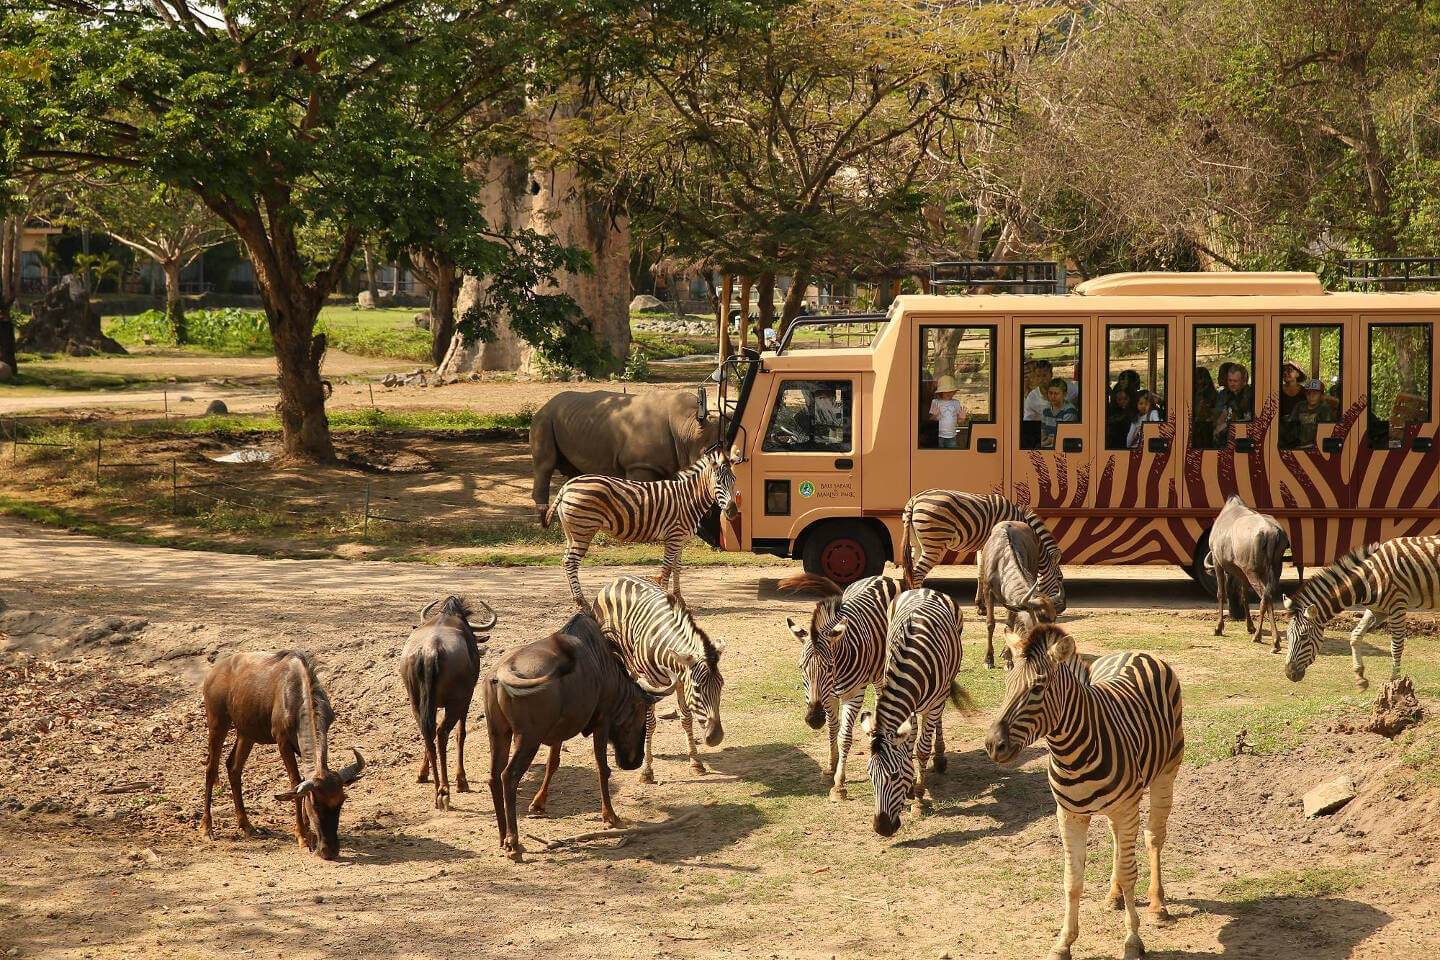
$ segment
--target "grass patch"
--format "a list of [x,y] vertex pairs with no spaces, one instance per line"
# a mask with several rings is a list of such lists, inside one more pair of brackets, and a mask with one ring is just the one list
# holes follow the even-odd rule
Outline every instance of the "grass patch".
[[393,307],[363,310],[353,306],[327,306],[321,309],[316,330],[324,333],[331,348],[355,355],[403,360],[425,363],[430,361],[431,338],[428,330],[416,326],[412,319],[421,311],[414,308]]
[[21,361],[19,373],[11,381],[10,386],[72,391],[111,391],[158,385],[165,382],[165,378],[153,375],[137,375],[93,372],[57,366],[39,366]]
[[1257,754],[1275,754],[1289,751],[1299,744],[1309,730],[1317,724],[1363,705],[1361,698],[1349,697],[1337,701],[1333,695],[1318,695],[1290,698],[1278,703],[1222,703],[1191,708],[1188,703],[1185,717],[1186,761],[1197,767],[1230,757],[1236,734],[1242,728],[1247,731],[1247,739]]
[[[515,413],[481,414],[465,411],[415,411],[366,409],[329,411],[327,415],[332,433],[359,433],[379,431],[412,432],[454,432],[507,430],[528,431],[534,412],[527,408]],[[267,414],[231,414],[202,416],[133,428],[138,432],[176,432],[222,436],[281,432],[279,416]],[[115,431],[106,427],[107,434]]]
[[714,342],[712,338],[687,337],[647,330],[637,330],[632,332],[632,347],[643,351],[650,360],[667,360],[700,354],[713,354],[715,349]]
[[1413,771],[1416,781],[1432,786],[1440,787],[1440,728],[1431,723],[1406,732],[1402,740],[1401,762],[1408,768]]
[[1266,900],[1284,897],[1307,898],[1336,896],[1364,884],[1370,871],[1359,867],[1313,867],[1298,870],[1284,869],[1228,881],[1220,887],[1220,894],[1239,904],[1256,905]]

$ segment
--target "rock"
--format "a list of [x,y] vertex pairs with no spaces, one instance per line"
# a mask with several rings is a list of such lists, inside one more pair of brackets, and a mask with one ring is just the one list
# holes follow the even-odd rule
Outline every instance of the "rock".
[[15,370],[9,364],[5,363],[0,363],[0,383],[8,382],[13,378]]
[[127,352],[119,343],[103,334],[98,313],[90,306],[88,293],[79,276],[71,274],[65,276],[31,306],[31,319],[22,329],[17,348],[22,351],[42,353],[63,353],[73,356],[88,356],[98,352],[120,354]]
[[377,307],[382,306],[387,298],[383,292],[380,293],[378,301],[371,296],[370,292],[367,290],[361,292],[357,297],[357,306],[363,309],[373,309]]
[[668,310],[667,306],[662,301],[651,295],[640,294],[634,297],[629,304],[629,311],[634,312],[648,312]]
[[429,312],[425,311],[415,315],[413,319],[414,325],[418,328],[428,330],[431,325],[431,316]]
[[211,401],[203,413],[208,416],[213,415],[227,415],[229,412],[228,407],[223,400],[217,399]]
[[1303,806],[1306,817],[1315,817],[1335,813],[1356,796],[1357,786],[1350,776],[1341,776],[1318,785],[1305,794],[1303,798]]

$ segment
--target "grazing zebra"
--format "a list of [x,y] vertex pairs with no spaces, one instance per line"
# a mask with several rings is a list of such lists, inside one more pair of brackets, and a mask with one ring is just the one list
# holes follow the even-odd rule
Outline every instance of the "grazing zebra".
[[1180,682],[1168,664],[1146,653],[1121,653],[1095,659],[1087,668],[1067,631],[1053,624],[1039,624],[1024,635],[1006,632],[1013,665],[1008,676],[1004,703],[987,736],[984,747],[993,761],[1008,765],[1030,744],[1043,737],[1050,748],[1048,774],[1065,854],[1065,913],[1063,925],[1050,956],[1053,960],[1067,960],[1078,933],[1078,908],[1083,888],[1088,828],[1094,814],[1110,819],[1115,854],[1108,902],[1113,908],[1125,907],[1128,933],[1124,955],[1127,960],[1144,956],[1134,904],[1135,852],[1141,795],[1149,789],[1150,809],[1145,839],[1150,861],[1149,911],[1156,919],[1167,919],[1160,864],[1175,782],[1184,751]]
[[1368,686],[1359,649],[1360,639],[1375,626],[1388,625],[1391,635],[1392,680],[1399,675],[1405,640],[1404,618],[1407,610],[1440,608],[1440,536],[1395,539],[1358,548],[1312,576],[1284,603],[1293,615],[1288,630],[1288,649],[1284,673],[1293,681],[1300,682],[1319,651],[1325,625],[1343,610],[1359,603],[1367,608],[1349,638],[1357,687],[1364,691]]
[[[802,573],[783,580],[778,586],[783,590],[815,589],[825,594],[812,611],[809,631],[787,616],[789,630],[803,643],[800,661],[807,703],[806,722],[812,729],[828,726],[830,752],[828,772],[832,777],[831,800],[847,799],[845,765],[867,685],[879,684],[885,665],[885,640],[890,605],[901,589],[897,580],[879,576],[857,580],[843,590],[827,578]],[[936,756],[937,769],[943,768],[943,753]]]
[[[905,799],[911,798],[911,814],[918,816],[925,796],[924,767],[933,747],[937,754],[944,754],[942,716],[947,694],[961,707],[965,697],[954,680],[961,664],[963,616],[958,602],[944,594],[924,588],[900,593],[891,606],[886,642],[886,667],[878,689],[874,719],[868,713],[862,716],[862,728],[870,740],[869,772],[875,791],[874,831],[885,837],[897,832]],[[920,721],[916,745],[916,760],[912,763],[910,743],[917,715]]]
[[579,566],[596,534],[603,531],[616,540],[626,542],[663,542],[666,548],[662,568],[655,581],[663,586],[669,581],[671,591],[679,595],[679,563],[682,550],[707,512],[716,504],[726,516],[734,516],[740,503],[731,461],[725,452],[716,448],[670,481],[643,482],[596,475],[583,475],[566,481],[543,520],[546,528],[558,517],[567,540],[563,566],[575,601],[582,610],[587,608],[579,581]]
[[[931,489],[915,495],[907,503],[902,514],[902,563],[906,588],[918,587],[932,568],[950,551],[962,552],[981,548],[996,523],[1009,520],[1023,521],[1033,530],[1042,548],[1040,563],[1041,590],[1054,604],[1057,614],[1065,611],[1066,604],[1059,548],[1049,530],[1033,511],[1021,507],[999,494],[984,495],[947,490]],[[977,608],[980,608],[980,591],[977,583]]]
[[1054,619],[1054,610],[1047,597],[1037,596],[1040,586],[1039,572],[1042,550],[1039,539],[1029,525],[1020,521],[1003,521],[993,527],[980,555],[977,577],[983,611],[986,615],[987,637],[985,661],[987,668],[994,668],[993,634],[995,629],[997,604],[1008,611],[1007,629],[1014,630],[1019,616],[1023,613],[1032,627],[1042,619]]

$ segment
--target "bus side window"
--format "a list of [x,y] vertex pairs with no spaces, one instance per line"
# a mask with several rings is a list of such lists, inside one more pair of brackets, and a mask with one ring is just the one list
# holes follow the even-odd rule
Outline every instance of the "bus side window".
[[1369,410],[1367,439],[1373,449],[1395,449],[1403,447],[1407,426],[1427,422],[1430,418],[1432,325],[1427,324],[1372,324],[1369,329],[1369,357],[1368,384]]
[[921,326],[920,378],[918,386],[917,448],[922,449],[969,449],[971,445],[971,423],[993,423],[993,374],[996,331],[994,327]]
[[1021,366],[1022,391],[1019,436],[1021,449],[1055,449],[1058,424],[1081,422],[1081,399],[1080,366],[1082,330],[1079,326],[1023,327]]
[[765,452],[850,452],[852,427],[852,383],[848,380],[790,380],[782,382],[762,447]]
[[1284,450],[1316,450],[1318,424],[1337,422],[1342,403],[1343,329],[1340,325],[1281,325],[1281,363],[1277,426],[1278,448]]
[[1121,450],[1140,447],[1144,424],[1168,420],[1167,384],[1168,332],[1165,326],[1147,325],[1131,327],[1109,327],[1107,334],[1106,370],[1108,390],[1105,429],[1105,449]]
[[1254,327],[1249,325],[1208,325],[1194,327],[1194,373],[1192,391],[1190,446],[1197,449],[1216,449],[1224,447],[1230,442],[1233,424],[1250,422],[1254,415],[1254,394],[1251,374],[1254,369]]

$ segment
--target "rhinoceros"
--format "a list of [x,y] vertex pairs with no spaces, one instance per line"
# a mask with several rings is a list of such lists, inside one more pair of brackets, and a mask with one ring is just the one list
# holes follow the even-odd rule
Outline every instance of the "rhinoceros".
[[542,524],[548,511],[551,477],[556,469],[569,476],[596,474],[642,481],[667,480],[696,461],[718,440],[718,419],[707,415],[696,390],[657,392],[639,395],[600,391],[565,391],[553,397],[535,413],[529,433],[534,475],[533,499]]

